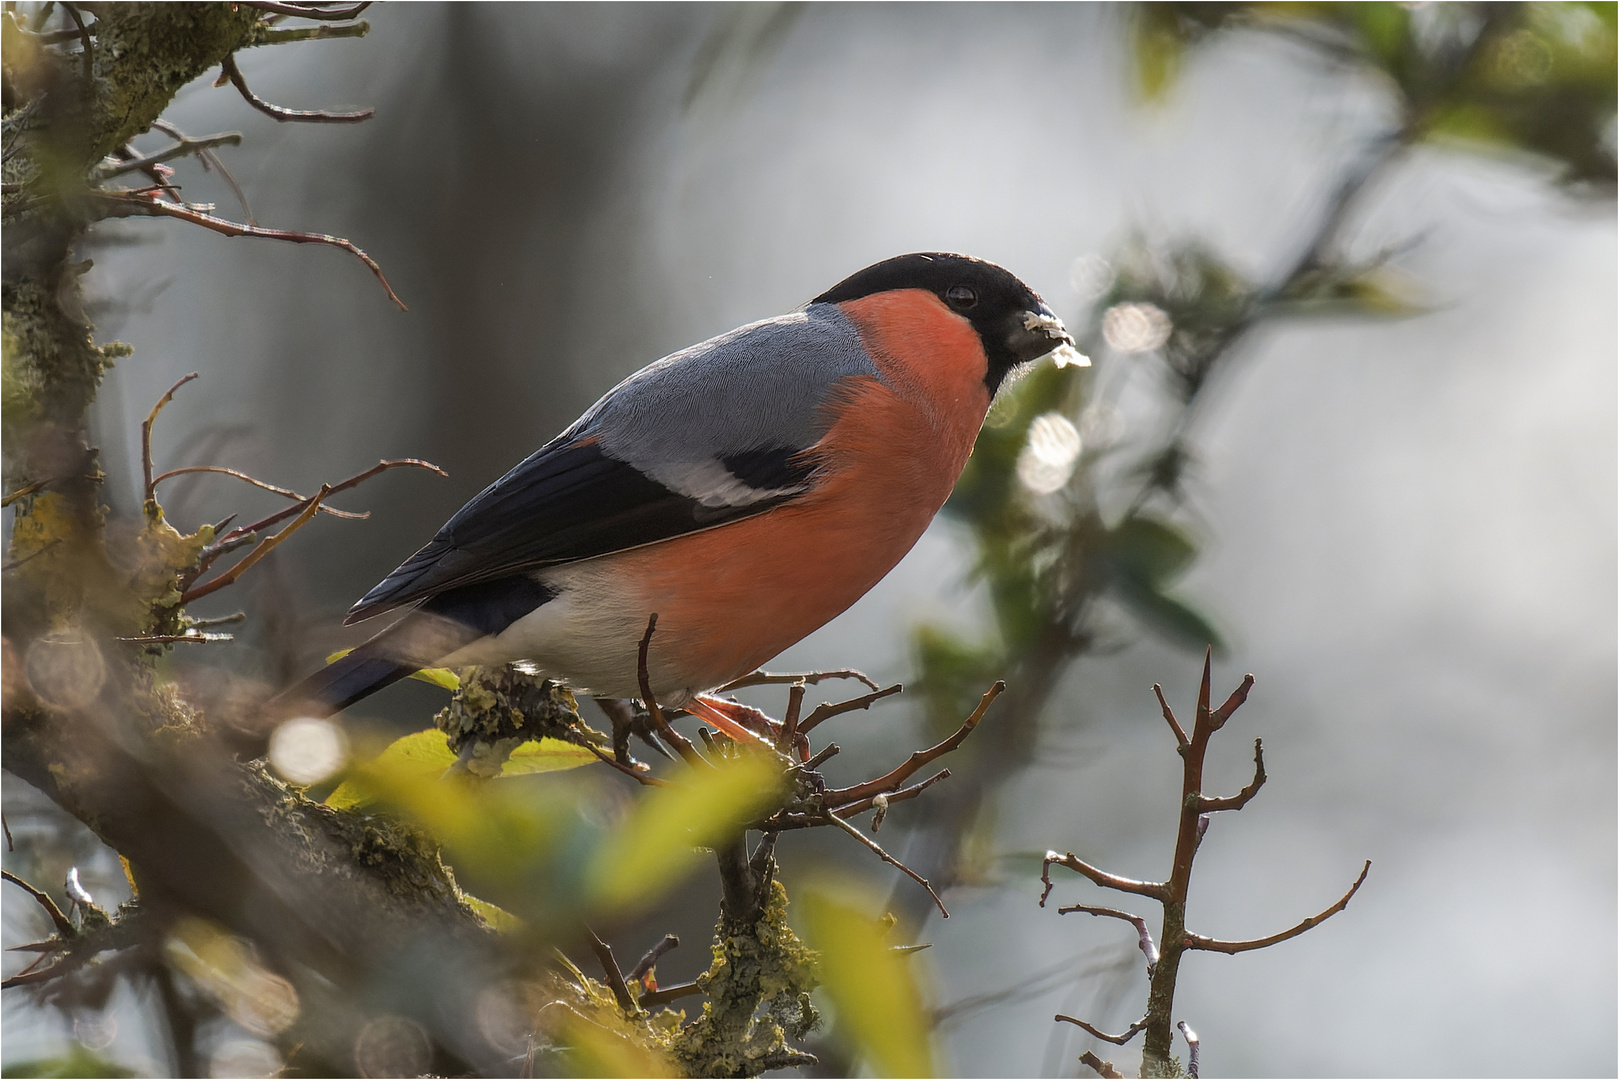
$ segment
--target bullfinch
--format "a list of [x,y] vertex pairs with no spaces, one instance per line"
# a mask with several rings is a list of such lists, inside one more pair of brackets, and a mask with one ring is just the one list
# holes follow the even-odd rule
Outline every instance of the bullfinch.
[[305,715],[328,716],[425,666],[493,665],[522,659],[579,691],[603,697],[639,697],[638,654],[652,614],[658,615],[646,662],[650,687],[660,704],[697,713],[730,730],[704,692],[747,674],[853,605],[909,552],[954,488],[997,390],[1011,369],[1056,351],[1060,361],[1083,362],[1063,324],[1032,290],[1000,266],[962,255],[916,252],[861,269],[795,312],[740,327],[656,361],[616,385],[569,427],[467,503],[426,544],[352,606],[346,625],[405,609],[406,616],[281,696]]

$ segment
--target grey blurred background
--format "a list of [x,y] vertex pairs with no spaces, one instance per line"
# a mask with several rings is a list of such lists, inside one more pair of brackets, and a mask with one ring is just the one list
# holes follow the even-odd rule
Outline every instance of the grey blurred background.
[[[1075,259],[1125,241],[1203,236],[1256,275],[1291,257],[1336,170],[1380,119],[1379,88],[1323,73],[1277,42],[1236,35],[1197,55],[1161,105],[1136,100],[1118,11],[1103,6],[418,6],[373,7],[370,37],[244,55],[240,67],[258,95],[293,108],[377,107],[364,126],[280,125],[200,80],[168,114],[188,134],[241,129],[245,145],[223,151],[260,224],[346,235],[378,259],[411,312],[395,311],[363,267],[336,250],[224,238],[169,221],[108,224],[86,284],[100,298],[99,334],[136,345],[105,382],[96,421],[115,500],[139,488],[138,423],[180,374],[201,372],[163,416],[155,446],[160,466],[215,461],[306,492],[386,457],[424,456],[451,474],[390,472],[337,504],[373,512],[364,523],[321,518],[217,610],[247,609],[240,649],[275,687],[360,635],[339,628],[342,611],[474,494],[635,368],[696,340],[797,305],[859,267],[905,250],[959,250],[1006,264],[1073,321],[1087,314],[1069,279]],[[1258,688],[1212,759],[1217,790],[1246,781],[1249,737],[1265,736],[1271,781],[1257,801],[1210,831],[1190,903],[1194,930],[1226,938],[1259,937],[1327,906],[1370,857],[1372,876],[1347,912],[1303,938],[1239,958],[1194,953],[1182,968],[1179,1011],[1202,1036],[1205,1075],[1613,1075],[1616,1059],[1615,596],[1615,222],[1611,209],[1571,203],[1529,164],[1426,149],[1370,195],[1357,241],[1369,248],[1421,236],[1400,262],[1434,310],[1411,321],[1302,323],[1252,341],[1200,417],[1193,505],[1207,549],[1183,587],[1230,635],[1216,691],[1253,671]],[[1199,657],[1143,639],[1075,667],[1057,700],[1073,719],[999,808],[1005,881],[948,894],[954,917],[924,930],[935,1005],[1021,987],[1025,993],[955,1015],[942,1027],[945,1068],[958,1075],[1075,1075],[1088,1038],[1049,1019],[1058,1010],[1122,1030],[1146,994],[1127,930],[1034,906],[1040,886],[1022,853],[1058,847],[1132,877],[1166,872],[1179,767],[1148,687],[1190,706]],[[981,620],[961,536],[942,521],[865,601],[778,660],[777,667],[858,666],[889,682],[912,675],[908,630],[921,619]],[[843,720],[836,734],[850,779],[917,743],[906,704]],[[169,488],[168,511],[183,528],[276,504],[221,477]],[[888,888],[881,865],[826,839],[788,837],[786,867],[828,864]],[[690,935],[683,962],[695,972],[713,905],[696,885],[663,921]],[[441,698],[406,684],[360,710],[417,728]],[[179,172],[186,196],[240,214],[230,190],[189,162]],[[8,1001],[7,1042],[61,1038],[53,1020],[24,1031]],[[203,687],[218,654],[179,661]],[[1067,904],[1096,893],[1075,877],[1057,895]],[[118,1040],[140,1056],[136,1023]]]

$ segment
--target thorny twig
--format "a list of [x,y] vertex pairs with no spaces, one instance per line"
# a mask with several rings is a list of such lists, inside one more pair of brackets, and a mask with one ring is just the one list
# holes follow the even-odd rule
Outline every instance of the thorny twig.
[[390,298],[401,311],[408,311],[407,307],[394,291],[377,262],[349,240],[325,234],[273,229],[239,223],[220,218],[190,206],[163,202],[150,195],[143,196],[132,191],[116,191],[101,194],[105,216],[116,217],[145,216],[178,218],[227,236],[245,236],[297,243],[313,243],[337,247],[357,257],[370,269]]
[[[0,879],[13,884],[27,892],[46,912],[58,933],[64,938],[72,939],[78,936],[78,931],[61,911],[50,896],[9,871],[0,870]],[[7,835],[9,841],[9,829]]]
[[223,73],[250,105],[280,122],[355,123],[367,120],[373,117],[376,110],[369,108],[352,112],[334,112],[319,110],[295,110],[271,104],[256,96],[247,85],[235,62],[233,55],[227,55],[222,63]]
[[[1242,809],[1266,782],[1261,740],[1255,739],[1255,779],[1235,796],[1212,799],[1202,794],[1204,765],[1210,739],[1245,702],[1255,680],[1248,674],[1220,707],[1211,708],[1212,652],[1206,654],[1196,705],[1195,722],[1189,737],[1157,685],[1153,686],[1164,717],[1174,733],[1182,760],[1183,778],[1176,846],[1170,878],[1162,883],[1140,882],[1111,875],[1070,854],[1047,853],[1041,874],[1045,887],[1039,903],[1043,906],[1053,887],[1049,874],[1052,864],[1065,865],[1103,887],[1157,899],[1164,907],[1161,954],[1155,958],[1144,920],[1113,909],[1077,905],[1062,911],[1078,910],[1123,919],[1137,925],[1143,952],[1148,958],[1149,991],[1147,1016],[1126,1035],[1146,1030],[1142,1075],[1151,1074],[1169,1060],[1173,1037],[1172,1015],[1179,960],[1188,949],[1234,953],[1264,948],[1300,935],[1345,908],[1366,878],[1371,862],[1367,861],[1355,883],[1332,907],[1279,934],[1247,941],[1222,941],[1186,931],[1185,910],[1193,861],[1212,812]],[[1197,1050],[1196,1034],[1181,1024],[1192,1053],[1194,1076]],[[1072,1018],[1058,1016],[1102,1038],[1111,1038]]]

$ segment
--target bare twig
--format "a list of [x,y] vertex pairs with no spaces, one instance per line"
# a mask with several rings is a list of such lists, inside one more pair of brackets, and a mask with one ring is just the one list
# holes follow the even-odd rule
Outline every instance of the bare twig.
[[1059,854],[1054,851],[1047,851],[1043,862],[1041,879],[1045,887],[1039,904],[1043,907],[1054,886],[1048,873],[1053,864],[1062,865],[1082,874],[1100,886],[1162,900],[1167,898],[1166,884],[1140,881],[1107,873],[1079,859],[1072,853]]
[[837,806],[834,811],[838,816],[846,818],[857,815],[873,807],[878,798],[885,798],[889,804],[915,798],[932,785],[950,777],[951,773],[949,769],[943,770],[919,784],[909,787],[859,800],[852,803]]
[[[1198,809],[1200,814],[1229,810],[1240,810],[1248,803],[1265,783],[1267,778],[1264,765],[1261,739],[1256,738],[1254,751],[1255,771],[1253,780],[1236,795],[1228,797],[1200,797]],[[1202,831],[1206,829],[1206,820],[1200,824],[1200,840]]]
[[153,197],[122,191],[105,193],[102,197],[107,216],[118,217],[145,216],[178,218],[230,237],[245,236],[297,243],[313,243],[337,247],[357,257],[369,268],[395,304],[403,311],[409,310],[389,284],[379,265],[360,248],[347,239],[323,234],[264,228],[230,221],[188,206],[163,202]]
[[181,157],[195,154],[199,156],[217,146],[226,145],[238,146],[243,138],[240,132],[228,132],[216,135],[196,138],[180,136],[176,144],[147,156],[132,159],[100,172],[98,178],[103,180],[138,171]]
[[[219,466],[200,465],[180,467],[160,474],[151,480],[152,488],[173,477],[186,474],[213,473],[230,476],[261,489],[301,503],[309,498],[294,491],[264,482],[237,470]],[[362,520],[370,516],[369,511],[357,512],[345,511],[322,504],[321,511],[343,519]]]
[[1087,1050],[1080,1055],[1079,1062],[1090,1068],[1106,1080],[1122,1080],[1123,1076],[1111,1062],[1104,1061],[1092,1051]]
[[883,848],[852,825],[835,814],[827,814],[825,820],[856,838],[875,853],[884,861],[897,868],[923,887],[933,899],[942,917],[948,919],[950,915],[944,904],[929,882],[907,866],[886,852]]
[[[197,156],[205,171],[217,170],[222,178],[231,189],[241,207],[243,215],[250,226],[257,227],[257,223],[245,194],[233,175],[220,157],[210,149],[202,149]],[[180,130],[162,119],[157,119],[152,122],[152,127],[178,140],[184,141],[187,137]]]
[[1264,938],[1241,941],[1225,941],[1188,933],[1185,938],[1185,948],[1190,949],[1234,954],[1264,948],[1298,936],[1320,924],[1337,913],[1345,909],[1368,875],[1371,862],[1367,859],[1359,876],[1346,893],[1334,904],[1320,913],[1304,920],[1290,929]]
[[716,689],[714,693],[723,693],[743,688],[762,685],[785,685],[797,682],[814,685],[826,680],[845,679],[861,682],[874,692],[880,688],[872,679],[860,671],[851,669],[801,673],[772,673],[760,670],[734,680]]
[[122,643],[145,644],[190,643],[217,643],[233,641],[235,637],[231,634],[183,633],[172,635],[165,635],[118,637],[113,639]]
[[646,631],[639,645],[638,656],[638,679],[643,701],[659,733],[682,757],[690,766],[711,765],[668,721],[651,690],[648,663],[648,658],[650,643],[657,624],[658,616],[655,612],[650,615]]
[[1158,700],[1164,717],[1173,731],[1177,740],[1178,747],[1183,750],[1189,746],[1189,739],[1165,698],[1160,684],[1154,683],[1152,689]]
[[187,383],[200,377],[197,372],[192,372],[179,379],[155,404],[141,427],[143,480],[143,502],[151,502],[154,497],[154,486],[151,441],[152,430],[158,415],[165,405],[169,403],[178,389]]
[[684,997],[702,993],[702,988],[697,982],[693,981],[665,987],[644,994],[641,999],[641,1005],[645,1008],[650,1009]]
[[798,732],[806,734],[824,721],[848,712],[867,709],[876,702],[890,696],[901,693],[904,688],[899,683],[889,687],[876,690],[872,693],[836,704],[823,703],[810,713],[798,726]]
[[[303,511],[308,501],[307,499],[249,525],[238,527],[221,536],[204,550],[200,564],[203,572],[224,554],[246,542],[253,535]],[[382,472],[401,467],[421,468],[444,477],[448,475],[442,468],[421,459],[407,458],[386,460],[329,487],[330,494],[336,494],[353,488]]]
[[823,763],[840,752],[840,748],[836,743],[828,745],[805,762],[803,767],[807,770],[812,771],[817,768]]
[[680,944],[679,936],[668,934],[648,950],[632,970],[628,978],[638,980],[643,979],[651,972],[660,958]]
[[68,14],[75,25],[77,37],[81,41],[83,78],[87,85],[93,82],[94,74],[94,54],[91,36],[75,4],[65,2],[60,5]]
[[[840,805],[896,788],[917,771],[937,758],[954,750],[972,733],[982,719],[990,705],[1005,690],[1005,683],[997,681],[982,697],[978,705],[955,733],[933,747],[913,752],[907,761],[887,774],[871,781],[827,793],[827,799],[830,804]],[[808,719],[799,729],[808,731]]]
[[[61,911],[50,896],[9,871],[0,870],[0,879],[13,884],[27,892],[46,912],[58,933],[65,938],[74,938],[78,936],[78,931]],[[9,829],[6,836],[9,842]]]
[[1246,674],[1239,686],[1218,709],[1213,712],[1210,719],[1213,731],[1217,731],[1221,728],[1235,711],[1245,703],[1255,681],[1253,674]]
[[629,991],[622,973],[617,963],[612,950],[593,930],[586,926],[585,931],[591,947],[603,969],[608,983],[619,1006],[625,1013],[634,1015],[638,1010],[635,1000]]
[[1176,1026],[1180,1030],[1188,1045],[1188,1059],[1186,1074],[1191,1080],[1199,1080],[1199,1063],[1200,1043],[1197,1035],[1184,1020],[1178,1022]]
[[22,558],[6,561],[0,571],[10,572],[48,552],[62,542],[62,537],[56,537],[49,540],[39,548]]
[[1138,945],[1145,958],[1148,978],[1151,979],[1159,959],[1159,952],[1144,918],[1116,909],[1083,905],[1075,905],[1058,909],[1059,914],[1082,912],[1097,916],[1113,917],[1132,924],[1138,932]]
[[0,498],[0,508],[8,507],[18,499],[37,493],[55,481],[56,477],[30,483]]
[[371,5],[371,0],[359,3],[343,8],[332,8],[312,4],[308,5],[276,3],[268,0],[241,0],[239,5],[271,13],[314,20],[333,21],[341,21],[355,18]]
[[1135,1022],[1121,1035],[1116,1036],[1105,1033],[1086,1022],[1064,1014],[1055,1014],[1055,1020],[1070,1023],[1076,1025],[1095,1037],[1116,1045],[1125,1045],[1134,1038],[1136,1034],[1145,1029],[1147,1023],[1146,1018]]
[[637,769],[632,765],[626,762],[620,762],[614,757],[605,753],[598,747],[588,744],[584,745],[602,761],[615,769],[631,777],[644,786],[671,786],[671,782]]
[[322,501],[332,492],[328,485],[322,485],[320,491],[306,503],[306,508],[293,521],[279,532],[259,542],[249,554],[222,575],[208,582],[190,589],[183,593],[180,603],[185,605],[230,585],[253,565],[315,517]]
[[[376,110],[369,108],[353,112],[334,112],[319,110],[295,110],[271,104],[257,97],[247,85],[234,60],[234,55],[227,55],[222,63],[223,72],[250,105],[280,122],[355,123],[370,119]],[[315,30],[328,30],[332,28],[320,27]],[[322,35],[316,34],[302,34],[309,37]],[[302,32],[292,31],[296,35]]]

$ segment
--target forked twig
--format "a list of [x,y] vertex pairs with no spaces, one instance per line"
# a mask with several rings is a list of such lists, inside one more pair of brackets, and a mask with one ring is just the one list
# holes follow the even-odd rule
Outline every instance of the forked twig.
[[241,5],[269,13],[322,21],[341,21],[355,18],[371,5],[372,0],[366,0],[348,7],[336,9],[312,4],[307,5],[270,2],[270,0],[240,0]]
[[[930,748],[913,752],[907,761],[883,776],[868,782],[826,793],[828,802],[840,805],[897,787],[928,763],[958,748],[979,724],[991,704],[1005,689],[1005,682],[997,681],[982,697],[978,705],[954,734]],[[799,727],[805,731],[805,724]]]
[[260,541],[249,554],[223,574],[213,580],[187,590],[181,597],[180,604],[185,605],[230,585],[251,567],[314,518],[323,500],[332,493],[330,486],[323,484],[319,492],[306,502],[305,509],[289,524],[279,532]]

